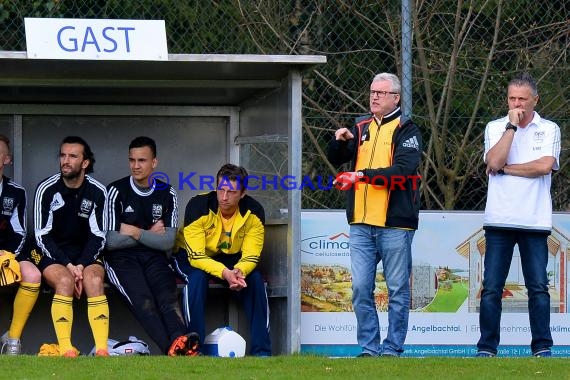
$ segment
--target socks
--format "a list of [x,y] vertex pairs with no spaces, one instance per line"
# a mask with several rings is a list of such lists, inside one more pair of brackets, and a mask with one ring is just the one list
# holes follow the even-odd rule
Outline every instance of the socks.
[[108,346],[109,322],[109,309],[107,299],[105,295],[95,297],[87,298],[88,306],[88,317],[95,343],[96,350],[105,349],[106,351]]
[[73,349],[71,342],[71,334],[73,319],[73,297],[68,297],[61,295],[55,294],[52,303],[51,314],[59,346],[60,353],[64,354],[68,351]]
[[14,302],[12,320],[8,334],[8,338],[20,339],[25,325],[34,306],[39,295],[40,285],[39,283],[28,283],[22,282],[19,286]]

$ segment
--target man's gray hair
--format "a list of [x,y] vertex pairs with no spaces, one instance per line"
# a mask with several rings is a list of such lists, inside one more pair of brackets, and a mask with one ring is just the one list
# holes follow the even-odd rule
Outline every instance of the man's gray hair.
[[389,73],[384,72],[379,74],[375,75],[372,82],[381,81],[390,81],[391,83],[392,91],[395,92],[400,93],[401,91],[401,86],[399,78],[396,75]]
[[518,75],[509,82],[508,86],[515,86],[519,87],[523,86],[527,86],[531,89],[531,93],[533,96],[537,96],[538,92],[537,85],[534,79],[529,73],[525,72],[522,73]]

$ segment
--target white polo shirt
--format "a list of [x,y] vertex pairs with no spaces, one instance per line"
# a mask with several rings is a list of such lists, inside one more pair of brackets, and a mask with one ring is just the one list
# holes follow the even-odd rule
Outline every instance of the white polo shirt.
[[[552,227],[552,203],[550,191],[551,183],[551,173],[535,178],[529,178],[507,175],[489,175],[487,199],[484,218],[484,226],[502,227],[550,231]],[[507,164],[519,164],[529,162],[547,156],[555,157],[553,169],[558,171],[561,138],[558,124],[542,118],[536,111],[531,122],[524,128],[520,128],[515,132],[513,142],[507,158]],[[489,150],[501,139],[508,121],[508,116],[487,124],[485,132],[485,145],[484,160]]]

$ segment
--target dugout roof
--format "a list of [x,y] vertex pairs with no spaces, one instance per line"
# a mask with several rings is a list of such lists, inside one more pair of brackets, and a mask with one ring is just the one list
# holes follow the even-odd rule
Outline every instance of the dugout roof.
[[169,54],[169,61],[61,60],[28,59],[26,52],[6,52],[0,52],[0,103],[28,103],[91,104],[155,104],[184,105],[237,105],[257,94],[276,89],[292,68],[302,71],[318,64],[326,63],[326,56],[260,55],[194,54]]

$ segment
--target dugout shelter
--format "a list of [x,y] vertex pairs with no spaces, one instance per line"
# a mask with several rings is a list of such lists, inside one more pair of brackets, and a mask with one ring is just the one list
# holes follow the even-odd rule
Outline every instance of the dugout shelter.
[[[148,135],[157,141],[158,170],[162,172],[177,190],[179,199],[179,216],[181,225],[186,204],[193,195],[210,190],[207,178],[213,177],[220,166],[228,162],[242,165],[258,179],[249,192],[264,205],[266,216],[266,238],[261,267],[266,278],[270,304],[273,354],[296,353],[300,347],[300,233],[301,191],[292,189],[291,179],[301,179],[302,123],[302,74],[327,60],[324,56],[173,54],[163,61],[125,61],[30,59],[25,52],[0,52],[0,132],[12,140],[13,165],[4,171],[27,189],[28,201],[28,236],[33,239],[33,196],[38,182],[59,170],[58,162],[59,144],[66,135],[81,135],[92,147],[96,159],[94,177],[105,184],[129,174],[128,159],[128,144],[135,136]],[[24,353],[37,353],[41,343],[56,343],[50,316],[52,292],[41,294],[22,337]],[[208,309],[209,331],[228,323],[247,339],[249,335],[247,321],[240,307],[233,304],[223,289],[212,289]],[[110,338],[122,340],[134,335],[151,343],[113,289],[107,291],[110,308]],[[89,352],[93,343],[86,316],[85,299],[76,302],[72,341],[83,352]],[[13,292],[1,291],[0,327],[8,329]]]

